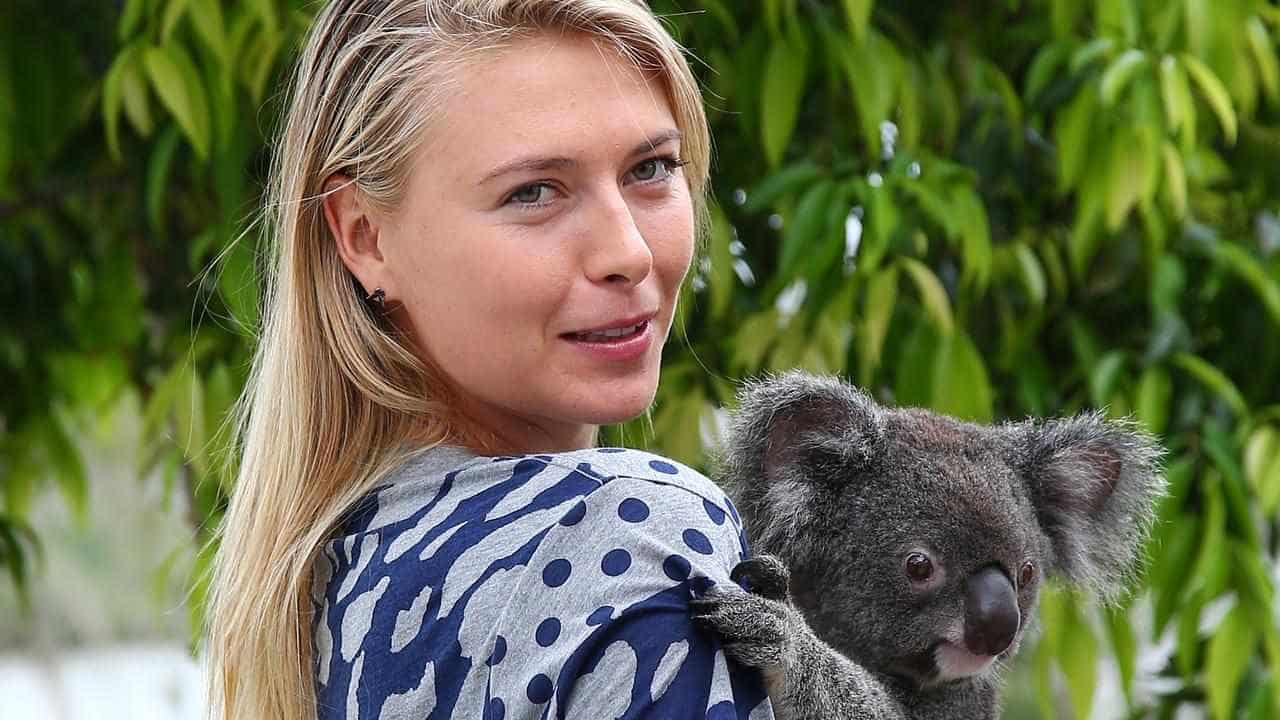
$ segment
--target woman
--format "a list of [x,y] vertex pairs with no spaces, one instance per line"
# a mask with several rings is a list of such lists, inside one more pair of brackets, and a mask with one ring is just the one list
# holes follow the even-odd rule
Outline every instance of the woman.
[[678,47],[642,3],[632,0],[338,0],[321,11],[302,55],[273,173],[269,214],[275,245],[260,348],[242,406],[240,472],[227,515],[211,600],[208,646],[213,713],[236,718],[772,717],[757,675],[727,664],[714,639],[691,628],[687,600],[720,582],[747,552],[736,512],[712,482],[675,463],[635,451],[594,448],[597,426],[636,417],[650,405],[678,291],[690,264],[708,167],[709,141],[698,90]]

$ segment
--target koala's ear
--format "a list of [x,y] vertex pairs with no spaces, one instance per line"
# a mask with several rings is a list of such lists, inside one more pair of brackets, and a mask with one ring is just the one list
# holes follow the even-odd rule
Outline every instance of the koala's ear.
[[791,372],[748,384],[739,395],[739,406],[733,415],[726,444],[719,461],[718,474],[747,518],[750,533],[764,550],[778,552],[777,543],[795,537],[804,518],[811,517],[816,494],[836,489],[850,478],[878,462],[884,434],[879,407],[866,395],[837,378]]
[[1156,500],[1164,494],[1165,482],[1159,465],[1163,451],[1153,438],[1128,421],[1107,420],[1100,412],[1044,422],[1030,421],[1010,427],[1012,463],[1026,482],[1042,529],[1052,542],[1053,557],[1049,571],[1105,599],[1113,599],[1124,590],[1137,565],[1139,553],[1154,520]]

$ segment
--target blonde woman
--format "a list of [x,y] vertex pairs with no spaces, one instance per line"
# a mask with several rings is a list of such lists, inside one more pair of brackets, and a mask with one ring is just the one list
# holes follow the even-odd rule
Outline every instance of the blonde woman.
[[229,718],[771,718],[758,675],[727,663],[715,639],[692,628],[687,601],[728,577],[747,551],[736,511],[711,481],[677,463],[639,451],[595,447],[596,427],[638,416],[651,404],[680,286],[691,261],[708,169],[709,139],[698,90],[679,48],[643,3],[633,0],[337,0],[321,10],[302,53],[276,158],[268,210],[274,243],[260,346],[242,409],[239,474],[222,536],[207,637],[212,713]]

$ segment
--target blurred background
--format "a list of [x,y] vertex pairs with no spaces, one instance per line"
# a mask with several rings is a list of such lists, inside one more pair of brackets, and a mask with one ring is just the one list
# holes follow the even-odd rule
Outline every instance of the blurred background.
[[[1138,591],[1121,606],[1103,609],[1061,590],[1044,594],[1039,637],[1007,675],[1006,718],[1280,718],[1280,606],[1276,601],[1280,451],[1280,6],[1275,0],[654,0],[651,4],[696,58],[715,138],[713,222],[685,295],[652,418],[608,430],[606,440],[650,447],[703,467],[739,378],[792,366],[845,375],[888,403],[925,406],[984,422],[1097,408],[1134,417],[1167,445],[1170,486]],[[196,648],[210,540],[231,486],[224,421],[244,379],[257,320],[260,235],[254,225],[288,68],[317,3],[282,0],[7,0],[0,2],[0,718],[198,718],[202,706]]]

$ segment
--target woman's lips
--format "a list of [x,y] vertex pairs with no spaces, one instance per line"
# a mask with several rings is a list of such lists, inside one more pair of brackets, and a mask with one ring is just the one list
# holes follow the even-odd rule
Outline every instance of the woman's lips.
[[651,321],[646,319],[632,325],[607,330],[565,334],[561,337],[578,349],[598,359],[614,361],[624,361],[633,360],[645,356],[654,339]]

